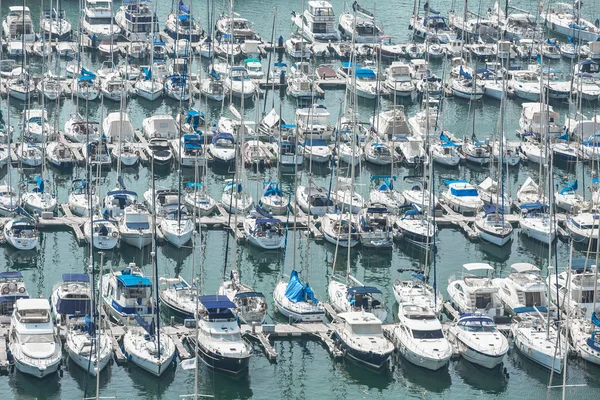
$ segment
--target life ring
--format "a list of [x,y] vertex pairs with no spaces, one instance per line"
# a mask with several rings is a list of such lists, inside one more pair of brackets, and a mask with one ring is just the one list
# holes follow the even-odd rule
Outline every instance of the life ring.
[[137,152],[136,150],[135,155],[139,157],[140,156],[140,152],[138,150]]
[[192,188],[190,187],[188,187],[184,190],[188,193],[191,193],[192,192]]
[[115,238],[119,235],[118,234],[117,232],[114,232],[110,235],[113,235],[111,236]]
[[8,286],[8,284],[5,284],[2,288],[2,294],[7,294],[11,291],[10,290]]
[[25,293],[26,290],[24,286],[22,286],[18,289],[19,293],[23,294],[21,293]]

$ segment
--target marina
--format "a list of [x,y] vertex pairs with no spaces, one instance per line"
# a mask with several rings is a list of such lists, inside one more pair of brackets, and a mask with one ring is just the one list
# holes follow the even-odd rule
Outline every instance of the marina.
[[254,398],[517,398],[525,390],[534,397],[586,399],[600,392],[599,166],[600,34],[595,2],[444,1],[255,1],[46,0],[40,4],[0,1],[0,318],[0,399],[199,398],[247,399]]

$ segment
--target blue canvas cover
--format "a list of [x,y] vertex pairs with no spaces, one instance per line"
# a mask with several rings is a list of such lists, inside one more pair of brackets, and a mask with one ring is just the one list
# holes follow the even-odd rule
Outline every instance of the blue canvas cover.
[[460,197],[474,197],[478,196],[478,194],[477,189],[473,188],[471,188],[461,189],[452,187],[451,189],[451,193],[453,196]]
[[117,276],[117,278],[120,284],[125,287],[151,287],[152,284],[149,278],[136,275],[126,274],[122,274]]
[[207,295],[203,296],[199,296],[199,301],[207,310],[214,309],[235,309],[236,305],[229,300],[227,296],[219,295]]
[[285,294],[288,299],[293,302],[304,302],[308,299],[314,301],[312,302],[318,303],[313,291],[308,284],[304,285],[299,279],[297,271],[293,270],[290,276],[290,279],[287,286]]

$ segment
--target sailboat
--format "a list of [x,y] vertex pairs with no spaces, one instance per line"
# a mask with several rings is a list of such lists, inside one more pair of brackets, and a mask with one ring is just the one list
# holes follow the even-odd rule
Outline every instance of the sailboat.
[[319,302],[310,286],[302,283],[296,270],[292,270],[288,283],[282,280],[277,285],[273,293],[276,311],[295,322],[322,322],[325,318],[325,311],[323,305]]
[[268,308],[265,296],[261,293],[256,291],[251,287],[241,282],[240,276],[238,271],[233,269],[230,274],[230,280],[224,282],[220,285],[218,294],[226,297],[234,303],[236,307],[234,312],[241,322],[245,324],[251,325],[255,324],[259,325],[263,324],[266,317]]
[[45,191],[45,183],[41,176],[36,176],[35,180],[27,180],[25,184],[36,184],[37,186],[33,191],[27,191],[23,194],[21,199],[24,207],[28,212],[40,214],[44,212],[52,212],[56,210],[58,205],[55,195]]

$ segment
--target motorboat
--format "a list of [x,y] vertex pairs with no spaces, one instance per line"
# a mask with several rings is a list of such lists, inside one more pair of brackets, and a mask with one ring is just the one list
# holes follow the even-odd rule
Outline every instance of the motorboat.
[[225,296],[211,295],[208,296],[199,296],[198,300],[199,304],[197,348],[199,357],[207,366],[221,372],[234,375],[239,375],[247,371],[253,348],[242,338],[240,328],[233,310],[238,307]]
[[554,138],[563,135],[564,129],[562,125],[558,122],[560,118],[560,114],[553,109],[552,107],[542,103],[523,103],[521,116],[519,122],[519,129],[516,133],[521,136],[527,136],[527,134],[532,134],[537,137],[547,137]]
[[391,333],[392,341],[400,351],[400,354],[407,360],[413,364],[426,369],[436,371],[448,365],[452,354],[452,347],[444,334],[441,323],[437,318],[435,313],[428,307],[419,304],[403,303],[399,305],[398,317],[400,321],[392,327]]
[[345,248],[349,247],[353,247],[359,244],[357,224],[354,217],[349,214],[335,214],[325,213],[321,220],[321,230],[324,236],[325,240],[336,246],[340,246]]
[[191,286],[182,276],[178,276],[175,278],[170,278],[160,277],[159,282],[160,288],[159,293],[160,303],[179,316],[185,318],[191,319],[196,315],[197,305],[197,297],[198,289],[195,281]]
[[425,182],[419,181],[409,189],[402,191],[401,193],[404,197],[407,204],[412,204],[420,210],[427,210],[431,209],[433,210],[439,207],[439,203],[438,199],[430,190],[425,187]]
[[117,102],[121,101],[123,97],[126,98],[129,91],[129,86],[126,80],[121,77],[116,71],[100,81],[100,91],[103,97],[110,100]]
[[25,217],[17,217],[10,220],[5,224],[3,229],[4,233],[4,237],[8,244],[19,250],[33,250],[39,245],[39,233],[33,220]]
[[95,37],[100,41],[115,39],[121,34],[122,30],[115,22],[112,12],[112,0],[84,0],[83,17],[81,23],[82,31],[90,37]]
[[429,163],[429,157],[423,145],[423,141],[419,138],[412,136],[408,136],[406,139],[395,143],[395,146],[402,156],[403,163],[409,167],[412,168],[420,167]]
[[109,317],[121,324],[129,326],[139,324],[135,317],[137,316],[148,323],[152,320],[154,314],[152,298],[152,283],[148,277],[144,276],[142,270],[133,263],[130,263],[126,269],[116,271],[112,270],[108,273],[103,275],[99,284],[99,290],[101,294],[103,306]]
[[387,315],[385,304],[381,290],[373,286],[364,286],[353,277],[347,278],[358,284],[357,286],[349,286],[350,282],[346,284],[335,279],[331,279],[328,285],[328,294],[331,306],[339,313],[352,312],[362,312],[369,313],[382,322],[385,322]]
[[299,141],[301,142],[307,139],[317,139],[330,140],[334,130],[328,121],[330,113],[325,106],[314,104],[308,107],[297,108],[295,116],[296,117],[297,133]]
[[262,68],[262,64],[259,59],[255,58],[248,58],[244,60],[244,64],[247,72],[250,79],[263,79],[265,74]]
[[324,139],[314,139],[305,139],[304,142],[300,143],[299,146],[300,149],[303,153],[304,158],[309,160],[309,162],[320,163],[320,164],[329,163],[332,156],[332,150]]
[[333,212],[334,204],[329,192],[324,188],[312,184],[307,186],[299,185],[296,190],[295,196],[295,200],[303,212],[313,216],[322,216],[329,212]]
[[287,78],[287,86],[286,93],[290,96],[294,98],[298,99],[298,101],[311,101],[319,96],[319,92],[313,79],[307,75],[301,74],[296,74]]
[[374,100],[380,95],[380,85],[375,70],[368,68],[360,68],[355,71],[352,77],[347,77],[347,85],[350,91],[353,91],[357,96],[365,99]]
[[251,194],[243,188],[241,183],[237,183],[231,180],[227,182],[221,197],[221,203],[227,212],[233,214],[245,215],[251,208],[254,202]]
[[499,288],[498,295],[504,306],[505,311],[512,316],[537,315],[538,312],[542,313],[551,312],[552,317],[556,316],[556,308],[550,304],[547,294],[547,287],[538,267],[529,263],[513,263],[510,268],[511,272],[504,278],[497,278],[493,279],[493,284]]
[[540,88],[540,77],[538,72],[530,70],[516,70],[514,71],[508,71],[509,77],[507,86],[509,90],[514,93],[516,97],[528,101],[539,101],[541,91]]
[[331,3],[324,0],[312,0],[308,2],[308,7],[302,14],[292,13],[292,23],[296,25],[301,35],[311,42],[336,42],[340,40],[341,36],[337,28],[335,14]]
[[162,167],[169,166],[173,159],[173,153],[171,149],[170,142],[166,138],[156,137],[149,140],[148,145],[148,151],[151,161],[154,165],[158,167]]
[[123,214],[121,217],[119,224],[119,230],[121,238],[123,242],[140,249],[151,244],[153,235],[152,234],[150,212],[141,203],[133,203],[123,209]]
[[338,28],[341,33],[341,38],[354,41],[354,43],[365,43],[374,44],[379,41],[379,37],[383,35],[383,30],[381,26],[379,26],[372,13],[356,4],[355,11],[353,12],[348,11],[340,14],[338,21]]
[[235,161],[236,149],[235,140],[233,134],[226,132],[222,132],[213,136],[212,142],[208,146],[207,151],[212,157],[214,162],[225,166],[229,166],[233,165]]
[[277,284],[273,294],[275,307],[275,310],[294,322],[323,322],[325,319],[325,310],[323,306],[316,297],[311,287],[307,284],[303,284],[298,275],[297,270],[292,270],[290,277],[288,282],[282,280]]
[[93,214],[98,207],[100,203],[98,195],[95,194],[95,189],[89,185],[86,179],[76,179],[72,181],[71,189],[68,200],[68,205],[73,214],[78,216],[87,217]]
[[[600,294],[599,289],[600,278],[597,277],[596,266],[582,258],[572,260],[571,271],[567,269],[558,273],[558,276],[551,275],[547,278],[546,282],[550,288],[550,297],[552,301],[562,312],[567,313],[574,318],[579,318],[590,319],[599,314],[594,299]],[[596,295],[593,294],[596,289]]]
[[215,29],[220,33],[222,37],[233,34],[233,40],[237,42],[244,42],[247,40],[256,40],[260,39],[253,27],[253,24],[247,19],[241,17],[237,14],[231,15],[222,14],[218,18],[215,24]]
[[386,78],[381,84],[394,95],[398,97],[409,97],[413,98],[417,96],[416,86],[413,82],[410,70],[409,65],[403,62],[395,61],[386,69]]
[[113,221],[107,219],[95,218],[92,222],[88,221],[85,222],[83,228],[83,233],[87,243],[91,243],[94,248],[100,250],[111,250],[117,246],[119,239],[119,230]]
[[582,212],[575,215],[566,215],[566,229],[574,242],[581,243],[585,245],[591,244],[593,249],[596,244],[597,244],[599,235],[600,223],[600,215],[595,212]]
[[[451,301],[460,313],[479,313],[493,318],[504,314],[504,307],[498,297],[499,288],[493,284],[493,282],[488,273],[495,270],[489,264],[483,263],[471,263],[463,265],[462,279],[459,279],[454,276],[450,277],[447,290]],[[476,275],[477,271],[484,271],[487,273]]]
[[456,212],[462,214],[475,214],[484,204],[483,200],[480,197],[477,188],[464,180],[450,180],[444,182],[448,187],[447,191],[443,193],[443,197],[446,203]]
[[233,96],[242,99],[249,99],[253,97],[256,91],[256,86],[251,80],[245,67],[235,66],[230,68],[228,75],[224,80],[224,86]]
[[475,219],[474,225],[474,229],[477,233],[480,239],[484,241],[495,245],[501,247],[503,246],[512,240],[513,228],[510,222],[506,219],[502,210],[495,205],[483,205],[483,212],[478,215]]
[[18,271],[7,271],[3,272],[0,272],[0,315],[6,317],[12,316],[16,301],[20,299],[28,299],[29,295],[26,286],[22,273]]
[[115,21],[122,31],[123,38],[131,42],[146,42],[152,39],[153,33],[160,31],[158,19],[149,1],[141,0],[133,0],[123,4],[116,13],[115,17]]
[[384,205],[370,202],[370,205],[359,212],[358,234],[361,245],[365,247],[380,248],[390,248],[393,246],[392,223],[390,212]]
[[8,347],[13,359],[16,369],[22,373],[31,375],[37,378],[42,378],[57,372],[60,367],[62,359],[61,344],[59,336],[51,316],[50,304],[47,299],[20,299],[15,302],[15,306],[12,316],[9,330]]
[[240,276],[238,271],[234,269],[230,274],[230,280],[223,282],[219,288],[218,295],[225,296],[236,305],[235,313],[242,323],[249,325],[262,325],[266,318],[268,306],[265,297],[262,293],[256,291],[248,285],[241,282]]
[[123,142],[133,142],[135,136],[134,129],[129,116],[127,112],[110,112],[102,123],[102,131],[109,143],[118,143],[119,140]]
[[411,129],[408,124],[405,112],[403,106],[396,106],[396,107],[383,111],[375,116],[371,117],[371,128],[382,140],[393,141],[399,141],[407,138],[411,133]]
[[421,307],[422,309],[430,311],[439,316],[443,309],[444,300],[440,290],[436,292],[432,286],[426,282],[425,276],[418,273],[413,273],[414,279],[395,280],[392,287],[394,296],[400,307],[405,305]]
[[182,167],[194,167],[196,164],[201,166],[206,165],[207,161],[206,154],[207,145],[205,145],[205,139],[201,133],[187,133],[182,135],[180,140],[174,139],[172,142],[173,152],[174,156]]
[[292,36],[284,42],[285,51],[291,58],[296,59],[308,59],[312,56],[312,52],[309,47],[308,44],[302,37]]
[[509,345],[506,338],[497,328],[493,320],[490,316],[475,313],[462,315],[457,322],[450,327],[448,334],[456,341],[459,353],[464,358],[470,362],[488,369],[492,369],[502,363],[506,354],[509,350]]
[[51,301],[52,311],[55,316],[57,325],[62,325],[67,326],[69,319],[75,316],[80,316],[91,315],[92,311],[92,289],[90,283],[90,279],[89,274],[73,273],[62,274],[62,281],[55,285],[52,290]]
[[3,35],[7,40],[9,42],[31,43],[36,41],[36,34],[34,29],[29,7],[23,6],[10,6],[5,18],[2,23]]
[[394,345],[383,335],[382,322],[372,314],[364,311],[352,311],[338,314],[338,318],[343,321],[343,325],[336,328],[333,333],[333,339],[337,342],[345,356],[360,363],[366,364],[370,368],[380,369],[387,364],[394,350]]

